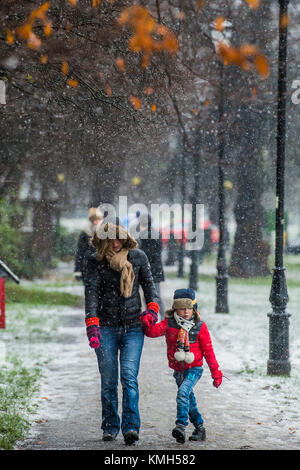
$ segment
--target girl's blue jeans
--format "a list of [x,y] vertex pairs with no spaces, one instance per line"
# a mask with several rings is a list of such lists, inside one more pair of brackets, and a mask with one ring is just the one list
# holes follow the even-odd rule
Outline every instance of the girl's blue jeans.
[[195,427],[203,423],[203,419],[197,407],[196,399],[193,390],[193,388],[201,377],[203,372],[203,367],[193,367],[183,371],[174,371],[173,375],[176,381],[178,387],[177,398],[176,396],[177,407],[176,424],[181,424],[187,427],[189,420]]
[[[101,335],[100,346],[95,350],[97,357],[99,370],[101,377],[102,428],[105,433],[117,435],[121,427],[123,435],[128,431],[133,430],[139,433],[140,423],[140,418],[138,405],[139,397],[138,383],[137,378],[139,370],[141,354],[144,342],[144,333],[141,327],[131,328],[126,330],[121,327],[101,327]],[[122,421],[121,423],[118,411],[118,387],[119,367],[120,369],[120,379],[122,386]]]

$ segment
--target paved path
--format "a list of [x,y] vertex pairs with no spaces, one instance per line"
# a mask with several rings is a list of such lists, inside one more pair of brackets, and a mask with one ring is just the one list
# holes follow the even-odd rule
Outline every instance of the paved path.
[[[230,352],[224,351],[226,358],[226,375],[230,377],[230,381],[224,380],[222,385],[218,390],[213,387],[208,368],[205,363],[205,371],[195,390],[198,403],[206,423],[207,437],[206,442],[196,443],[187,441],[184,445],[178,444],[170,434],[174,424],[176,387],[171,371],[167,366],[165,338],[152,339],[145,338],[139,378],[141,423],[140,441],[133,447],[137,450],[192,450],[270,449],[300,449],[300,436],[288,430],[287,424],[283,425],[284,403],[276,403],[276,391],[253,381],[248,381],[231,366]],[[99,399],[100,391],[100,383],[95,354],[88,346],[83,325],[82,310],[78,308],[64,317],[65,326],[59,330],[57,343],[51,343],[55,357],[46,368],[39,395],[39,404],[38,415],[33,417],[33,422],[30,434],[26,440],[18,445],[19,449],[76,450],[128,450],[120,434],[115,442],[103,443],[100,427],[101,404]],[[221,342],[214,338],[214,345],[220,359],[223,351]],[[188,436],[192,431],[192,427],[188,427]]]

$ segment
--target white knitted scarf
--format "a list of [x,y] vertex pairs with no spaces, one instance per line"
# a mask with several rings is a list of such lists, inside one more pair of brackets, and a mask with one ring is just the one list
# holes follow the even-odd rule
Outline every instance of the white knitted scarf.
[[187,320],[181,317],[175,312],[174,313],[174,318],[177,324],[186,331],[189,332],[191,329],[195,324],[193,320]]

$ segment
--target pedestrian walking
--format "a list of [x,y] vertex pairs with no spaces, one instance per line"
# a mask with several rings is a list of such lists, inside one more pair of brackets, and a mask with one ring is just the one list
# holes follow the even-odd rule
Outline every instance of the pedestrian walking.
[[165,306],[161,294],[161,282],[165,281],[164,272],[162,258],[162,241],[160,237],[158,232],[153,228],[152,223],[152,219],[150,214],[142,214],[139,219],[140,229],[138,241],[139,245],[139,248],[143,250],[146,254],[148,258],[150,264],[151,270],[157,293],[160,312],[160,320],[164,319]]
[[[113,223],[105,220],[97,226],[92,241],[97,252],[88,256],[85,261],[85,320],[90,347],[95,348],[101,380],[102,428],[104,441],[114,440],[121,429],[126,445],[130,445],[139,439],[140,422],[138,377],[141,355],[144,342],[144,332],[139,319],[141,312],[141,300],[139,290],[141,285],[147,304],[146,314],[156,321],[159,310],[158,301],[149,263],[145,253],[137,247],[137,242],[119,222],[117,218]],[[121,420],[118,413],[118,377],[119,367],[122,390],[122,415]]]
[[176,400],[177,406],[176,425],[172,431],[172,435],[177,442],[184,443],[186,439],[186,431],[189,421],[194,425],[194,431],[188,440],[195,441],[205,440],[206,434],[203,418],[198,409],[193,389],[203,374],[203,356],[209,366],[214,386],[218,388],[222,382],[222,374],[216,359],[207,325],[200,317],[197,307],[194,289],[189,288],[185,289],[177,289],[174,293],[172,309],[166,311],[164,321],[154,324],[152,315],[144,312],[140,317],[146,336],[153,338],[166,335],[168,366],[175,371],[173,373],[178,389]]
[[77,245],[76,253],[75,257],[74,276],[76,280],[81,281],[83,280],[83,270],[84,264],[83,262],[85,254],[89,248],[89,250],[94,251],[90,241],[95,231],[96,226],[103,218],[101,211],[97,208],[92,207],[88,209],[88,225],[85,230],[80,233]]

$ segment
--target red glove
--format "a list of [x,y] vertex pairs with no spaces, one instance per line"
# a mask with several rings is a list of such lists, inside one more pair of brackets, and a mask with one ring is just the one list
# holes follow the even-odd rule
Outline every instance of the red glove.
[[217,388],[221,385],[222,381],[223,374],[222,373],[219,369],[218,372],[217,370],[215,374],[214,372],[213,379],[213,386]]
[[150,313],[147,314],[146,315],[144,311],[139,318],[140,322],[141,322],[144,329],[146,330],[150,327],[155,323],[153,317]]
[[152,325],[156,323],[158,319],[159,306],[156,302],[151,302],[147,304],[147,310],[142,313],[139,318],[144,327],[148,328]]

